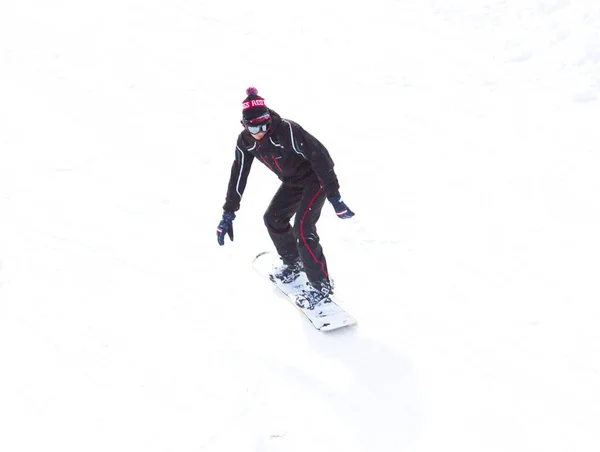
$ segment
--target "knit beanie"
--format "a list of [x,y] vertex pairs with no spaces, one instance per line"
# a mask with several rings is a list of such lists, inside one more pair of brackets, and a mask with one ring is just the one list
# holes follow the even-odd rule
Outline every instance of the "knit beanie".
[[267,107],[264,99],[258,95],[258,90],[253,87],[249,87],[246,91],[247,96],[242,104],[243,116],[244,121],[249,121],[257,118],[268,113],[269,111]]

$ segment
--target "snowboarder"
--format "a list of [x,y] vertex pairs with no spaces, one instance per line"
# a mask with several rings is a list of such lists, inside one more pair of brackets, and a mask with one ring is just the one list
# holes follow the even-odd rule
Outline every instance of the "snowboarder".
[[[325,147],[314,137],[293,121],[280,117],[276,112],[268,108],[263,98],[259,96],[256,88],[251,87],[246,90],[247,96],[242,104],[242,124],[245,128],[238,136],[234,161],[232,166],[222,218],[217,229],[218,244],[223,246],[226,233],[233,242],[233,221],[239,208],[253,160],[257,158],[279,177],[282,183],[267,209],[263,218],[269,234],[282,261],[282,266],[271,276],[284,283],[290,282],[298,277],[300,271],[304,270],[311,287],[310,291],[327,297],[332,291],[325,256],[315,227],[326,199],[331,203],[338,217],[344,219],[350,218],[355,215],[342,200],[339,191],[339,184],[333,168],[334,163]],[[290,221],[295,214],[295,220],[292,228]]]

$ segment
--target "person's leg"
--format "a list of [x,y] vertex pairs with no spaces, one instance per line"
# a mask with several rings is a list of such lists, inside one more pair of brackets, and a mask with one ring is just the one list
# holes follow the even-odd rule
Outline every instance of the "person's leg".
[[326,197],[323,190],[318,183],[305,186],[303,194],[298,207],[294,224],[294,233],[297,239],[297,246],[299,254],[304,266],[304,270],[311,285],[320,291],[324,284],[329,289],[329,278],[326,261],[316,228],[316,224],[320,216]]
[[276,249],[284,264],[289,264],[297,260],[299,256],[296,244],[296,239],[290,223],[291,218],[295,214],[303,194],[303,189],[300,187],[292,187],[282,184],[274,196],[265,213],[263,219]]

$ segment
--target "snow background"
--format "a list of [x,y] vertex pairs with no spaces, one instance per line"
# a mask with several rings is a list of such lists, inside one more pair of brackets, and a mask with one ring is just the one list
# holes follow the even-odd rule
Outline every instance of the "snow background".
[[[595,0],[374,0],[370,2],[131,0],[77,1],[3,0],[0,6],[0,451],[263,451],[600,451],[600,126],[600,4]],[[341,222],[327,204],[318,227],[340,299],[360,325],[328,334],[319,333],[250,269],[251,257],[271,246],[261,217],[279,181],[257,162],[235,224],[235,242],[220,248],[215,241],[247,85],[256,86],[271,108],[304,126],[327,146],[335,160],[344,199],[358,216]]]

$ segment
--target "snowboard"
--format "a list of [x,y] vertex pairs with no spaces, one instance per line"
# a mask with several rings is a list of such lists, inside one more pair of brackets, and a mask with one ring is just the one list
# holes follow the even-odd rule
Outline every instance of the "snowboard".
[[308,304],[305,299],[301,297],[302,290],[306,288],[308,280],[303,271],[298,278],[292,282],[286,284],[272,280],[270,276],[281,263],[279,257],[274,253],[267,251],[259,254],[255,257],[252,264],[255,271],[275,286],[277,290],[305,316],[317,330],[324,331],[330,331],[352,325],[357,323],[355,319],[342,308],[338,303],[339,300],[333,295],[328,296],[325,300],[315,304]]

